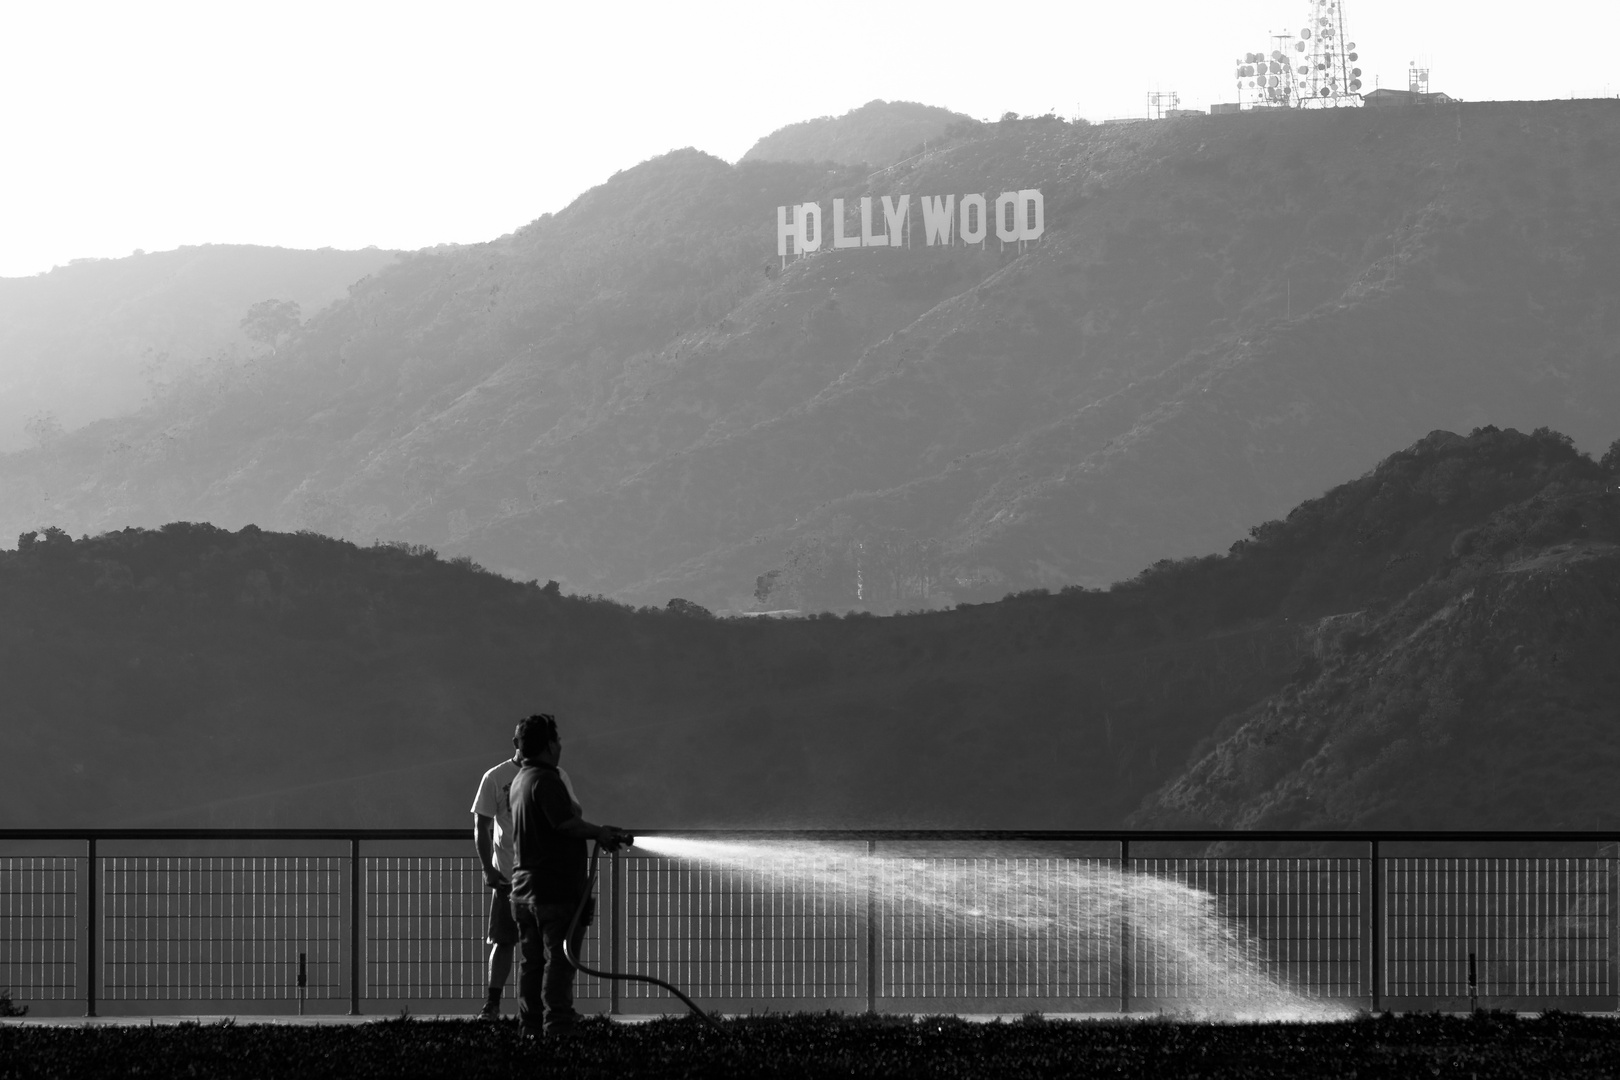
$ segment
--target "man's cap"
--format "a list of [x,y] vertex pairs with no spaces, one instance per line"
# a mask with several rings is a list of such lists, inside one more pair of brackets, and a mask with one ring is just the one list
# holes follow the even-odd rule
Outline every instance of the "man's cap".
[[554,715],[546,713],[539,713],[524,718],[517,723],[514,738],[520,741],[531,733],[550,740],[557,737],[556,721]]

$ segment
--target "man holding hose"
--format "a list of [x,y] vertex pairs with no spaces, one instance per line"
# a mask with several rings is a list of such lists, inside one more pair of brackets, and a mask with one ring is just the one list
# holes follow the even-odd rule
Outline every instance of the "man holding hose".
[[[519,722],[515,735],[520,768],[510,790],[513,831],[512,910],[519,932],[523,963],[519,984],[519,1016],[524,1032],[538,1035],[542,1028],[546,1034],[565,1033],[579,1021],[573,1002],[574,968],[563,953],[563,940],[588,887],[587,841],[595,840],[610,848],[633,840],[630,834],[613,827],[589,824],[558,769],[562,746],[554,716],[538,713]],[[575,954],[594,913],[594,897],[587,902],[568,947]]]

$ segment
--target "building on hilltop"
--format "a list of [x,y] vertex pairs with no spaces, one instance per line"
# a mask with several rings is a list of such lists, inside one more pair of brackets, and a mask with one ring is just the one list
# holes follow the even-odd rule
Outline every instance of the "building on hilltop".
[[1451,103],[1458,100],[1442,92],[1425,92],[1380,88],[1363,95],[1363,101],[1366,106],[1379,107]]

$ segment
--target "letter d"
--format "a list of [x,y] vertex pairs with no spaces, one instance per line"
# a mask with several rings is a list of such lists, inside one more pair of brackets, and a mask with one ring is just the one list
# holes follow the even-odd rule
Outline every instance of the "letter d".
[[1023,189],[1018,192],[1017,217],[1021,231],[1020,240],[1034,240],[1044,234],[1044,199],[1041,191],[1037,189]]

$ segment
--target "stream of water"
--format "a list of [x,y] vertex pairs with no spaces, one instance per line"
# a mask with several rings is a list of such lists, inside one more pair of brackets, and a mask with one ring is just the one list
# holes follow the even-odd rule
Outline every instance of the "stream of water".
[[1141,985],[1157,984],[1157,1000],[1141,1000],[1138,1009],[1233,1020],[1334,1019],[1348,1015],[1349,1009],[1296,994],[1279,980],[1261,942],[1224,914],[1215,895],[1162,877],[1120,871],[1099,861],[1067,858],[950,858],[876,854],[828,843],[788,841],[752,842],[659,836],[638,838],[636,847],[644,852],[740,876],[765,876],[772,889],[876,900],[879,910],[926,922],[939,935],[967,943],[997,942],[1003,958],[1051,965],[1112,963],[1116,976],[1122,930],[1128,937],[1134,979]]

